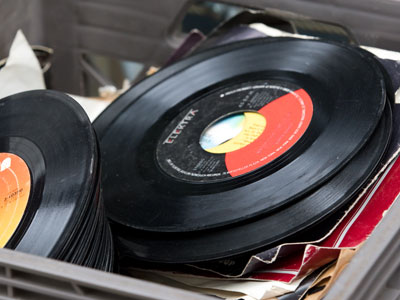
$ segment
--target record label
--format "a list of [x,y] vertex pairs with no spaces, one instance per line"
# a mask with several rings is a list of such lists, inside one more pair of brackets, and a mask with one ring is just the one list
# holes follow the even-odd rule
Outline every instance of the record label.
[[260,80],[233,85],[227,88],[216,90],[199,99],[176,116],[166,127],[159,141],[156,152],[157,161],[162,169],[171,176],[180,180],[196,182],[211,182],[230,178],[246,174],[266,165],[288,151],[305,133],[311,121],[313,113],[313,106],[311,98],[305,90],[291,83],[276,81]]
[[0,248],[4,247],[17,228],[21,220],[26,209],[30,193],[31,183],[30,173],[26,164],[19,156],[9,153],[0,153]]
[[250,144],[262,134],[266,126],[266,122],[265,118],[262,114],[255,112],[245,112],[243,113],[238,113],[231,115],[229,115],[215,122],[204,131],[200,139],[200,144],[203,149],[211,153],[226,153],[238,150]]
[[264,38],[232,43],[194,54],[162,70],[134,86],[111,105],[94,123],[100,138],[102,165],[102,182],[107,215],[111,222],[119,255],[130,260],[174,265],[201,262],[214,262],[219,259],[244,257],[289,241],[298,234],[302,238],[323,221],[329,221],[338,210],[345,210],[366,182],[372,177],[384,154],[391,135],[392,122],[391,107],[388,102],[387,83],[378,61],[372,56],[352,46],[333,42],[284,38]]

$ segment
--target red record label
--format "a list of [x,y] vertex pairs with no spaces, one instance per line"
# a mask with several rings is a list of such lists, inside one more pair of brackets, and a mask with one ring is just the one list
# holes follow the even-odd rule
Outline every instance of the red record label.
[[257,111],[264,116],[267,121],[266,126],[262,134],[254,141],[245,147],[232,152],[226,153],[225,161],[228,172],[233,177],[245,174],[267,164],[277,158],[289,149],[299,140],[306,130],[311,122],[313,110],[312,102],[310,97],[303,89],[299,89],[276,99]]
[[295,84],[271,80],[259,80],[251,82],[238,84],[211,92],[194,101],[178,114],[164,129],[155,152],[159,165],[167,174],[180,180],[199,182],[210,182],[244,175],[268,164],[286,153],[291,147],[295,145],[308,129],[313,115],[313,105],[312,100],[306,91]]

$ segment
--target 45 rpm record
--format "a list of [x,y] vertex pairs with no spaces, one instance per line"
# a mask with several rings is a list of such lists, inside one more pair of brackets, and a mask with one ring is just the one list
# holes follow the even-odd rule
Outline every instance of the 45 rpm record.
[[[0,246],[28,253],[52,258],[109,271],[112,269],[112,257],[109,263],[100,264],[88,259],[90,252],[102,256],[113,256],[113,247],[109,242],[110,237],[109,228],[100,199],[100,178],[97,140],[89,120],[82,108],[69,96],[53,91],[30,91],[0,99]],[[108,244],[107,249],[103,244]],[[98,244],[102,240],[102,245]]]
[[300,200],[283,209],[259,218],[254,218],[247,222],[236,226],[224,227],[213,230],[206,230],[188,234],[164,233],[158,233],[135,230],[119,224],[114,224],[114,231],[116,235],[116,244],[119,250],[121,258],[129,261],[133,258],[142,261],[162,263],[182,263],[205,262],[235,256],[274,245],[286,238],[314,226],[350,203],[363,185],[368,180],[378,164],[387,147],[391,135],[392,119],[390,104],[386,104],[385,113],[378,127],[369,141],[345,167],[335,176],[319,188]]
[[[377,63],[372,57],[345,45],[313,40],[283,39],[259,39],[222,46],[193,56],[163,70],[134,87],[112,104],[93,124],[99,135],[102,155],[104,197],[108,216],[114,223],[145,232],[199,234],[204,230],[219,230],[224,226],[231,228],[243,223],[269,216],[301,201],[305,196],[333,178],[367,143],[381,119],[386,100],[385,81]],[[217,132],[227,124],[235,122],[225,138],[207,133],[209,128]],[[240,138],[233,137],[237,125],[247,132]],[[299,211],[299,216],[307,222],[307,213]],[[237,139],[225,146],[233,138]]]

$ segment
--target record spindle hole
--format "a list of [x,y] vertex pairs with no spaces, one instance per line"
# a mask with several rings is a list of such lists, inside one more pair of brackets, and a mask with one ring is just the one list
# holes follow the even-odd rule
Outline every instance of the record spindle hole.
[[[112,221],[117,250],[124,256],[145,262],[173,264],[216,261],[272,247],[299,233],[304,234],[307,230],[340,209],[345,208],[374,171],[380,161],[390,137],[391,117],[390,107],[386,103],[386,87],[378,62],[356,49],[346,45],[313,40],[267,38],[234,43],[195,54],[162,70],[137,85],[121,97],[96,120],[95,127],[100,137],[103,167],[102,181],[107,214]],[[262,115],[266,123],[260,135],[244,147],[215,152],[215,148],[236,139],[245,128],[244,124],[225,129],[212,128],[220,121],[241,123],[246,112],[255,112]],[[208,146],[204,136],[209,134],[212,143]]]
[[252,111],[243,111],[241,112],[235,112],[221,117],[214,121],[208,126],[204,130],[200,137],[200,145],[206,152],[217,154],[226,153],[238,150],[245,147],[250,144],[262,134],[266,126],[266,119],[262,114]]

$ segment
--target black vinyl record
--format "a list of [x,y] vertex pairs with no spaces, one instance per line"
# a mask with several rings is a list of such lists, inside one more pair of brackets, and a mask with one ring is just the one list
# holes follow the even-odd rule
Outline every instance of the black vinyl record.
[[335,176],[319,188],[300,200],[285,208],[268,215],[252,219],[236,226],[228,226],[213,230],[208,230],[192,233],[177,234],[173,233],[153,233],[137,230],[114,224],[117,246],[120,252],[121,257],[128,257],[151,262],[168,263],[178,263],[201,262],[230,257],[246,253],[250,251],[272,246],[286,238],[294,235],[319,223],[350,202],[372,173],[379,162],[390,139],[392,119],[390,105],[386,106],[385,115],[371,139],[363,149]]
[[[386,102],[386,86],[380,67],[373,57],[346,45],[314,40],[282,39],[258,39],[223,46],[200,53],[164,69],[135,86],[116,101],[93,124],[100,138],[103,172],[102,181],[107,215],[113,221],[121,253],[141,259],[160,262],[189,262],[221,258],[268,245],[311,225],[345,203],[372,171],[384,151],[390,132],[390,107],[386,108],[388,116],[380,123]],[[222,143],[213,141],[213,136],[203,139],[211,128],[227,117],[231,123],[245,119],[246,134],[239,139],[235,137]],[[342,182],[346,186],[333,193],[332,186]],[[361,149],[373,157],[370,162],[360,153]],[[267,228],[271,228],[266,235],[258,235]],[[224,133],[225,122],[219,131]],[[309,211],[308,206],[317,207]]]
[[[95,265],[86,259],[86,252],[95,251],[100,255],[113,255],[113,250],[111,246],[100,254],[98,242],[104,232],[100,225],[108,227],[100,200],[100,169],[97,140],[89,119],[79,104],[64,94],[52,91],[31,91],[10,96],[0,100],[0,161],[2,165],[0,176],[1,194],[4,198],[0,210],[3,222],[0,226],[0,235],[3,239],[0,246],[28,253],[62,260],[91,267]],[[97,266],[104,270],[112,270],[112,264]]]

